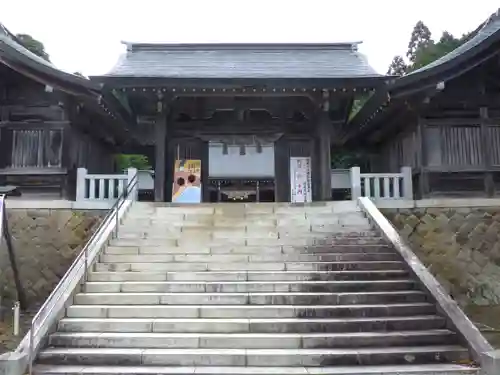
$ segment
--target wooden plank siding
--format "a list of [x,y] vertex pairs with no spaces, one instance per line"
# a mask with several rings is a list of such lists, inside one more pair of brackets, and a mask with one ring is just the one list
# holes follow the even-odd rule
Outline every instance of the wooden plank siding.
[[401,167],[408,166],[414,168],[418,167],[419,153],[418,137],[416,129],[409,129],[411,130],[400,133],[390,141],[385,142],[381,150],[379,157],[375,157],[373,172],[390,173],[395,173],[399,172]]
[[[479,117],[475,119],[462,119],[458,121],[444,118],[442,119],[422,120],[422,151],[420,149],[417,124],[407,128],[392,138],[383,142],[378,146],[380,151],[375,159],[371,169],[375,172],[395,172],[404,166],[412,167],[415,180],[423,182],[416,185],[416,192],[420,197],[441,196],[485,196],[500,195],[500,119],[496,125],[494,120],[489,119],[485,122]],[[423,152],[422,158],[420,152]]]
[[92,173],[111,173],[114,167],[113,158],[114,150],[99,138],[100,123],[102,119],[89,109],[80,105],[77,99],[59,91],[47,92],[45,86],[4,68],[0,68],[0,184],[19,186],[22,192],[47,193],[71,199],[75,195],[76,181],[76,168],[85,167]]

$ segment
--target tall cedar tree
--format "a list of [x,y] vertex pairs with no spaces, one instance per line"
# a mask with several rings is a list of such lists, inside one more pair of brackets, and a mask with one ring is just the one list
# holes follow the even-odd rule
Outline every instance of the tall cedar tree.
[[408,47],[407,56],[409,61],[408,65],[402,56],[395,56],[388,69],[388,74],[400,76],[411,72],[421,68],[431,63],[452,51],[470,39],[471,33],[466,34],[457,40],[451,33],[445,31],[437,42],[433,41],[431,32],[423,22],[419,21],[415,26],[411,36]]
[[410,62],[414,63],[417,57],[418,51],[425,49],[434,43],[432,39],[431,31],[429,29],[422,21],[418,21],[411,35],[406,56],[407,56]]
[[388,75],[399,76],[403,76],[406,72],[408,68],[408,67],[404,60],[402,56],[398,55],[399,56],[395,56],[388,69],[387,73]]

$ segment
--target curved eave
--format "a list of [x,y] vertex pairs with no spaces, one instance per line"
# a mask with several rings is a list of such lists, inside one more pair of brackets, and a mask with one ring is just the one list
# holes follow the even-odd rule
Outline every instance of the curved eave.
[[[5,37],[0,39],[0,61],[12,69],[41,83],[55,87],[62,91],[77,95],[87,95],[93,92],[97,92],[101,89],[95,82],[61,71],[47,63],[41,63],[38,56],[35,58],[29,57],[32,53],[26,50],[26,53],[22,53],[11,45],[14,41],[8,42]],[[18,48],[25,48],[18,45]]]
[[[483,39],[480,35],[477,35],[464,44],[471,43],[475,45],[461,53],[455,55],[451,58],[441,62],[448,54],[439,59],[435,62],[430,64],[430,67],[424,67],[398,79],[390,90],[394,92],[404,91],[411,87],[417,88],[427,85],[448,80],[462,74],[486,60],[499,52],[497,49],[492,51],[492,47],[500,41],[500,25],[497,30]],[[480,39],[479,43],[475,44],[476,37]],[[454,53],[453,50],[450,54]],[[500,23],[500,21],[495,22]]]
[[[392,107],[396,104],[391,104],[391,100],[398,98],[410,98],[414,96],[436,91],[439,83],[444,83],[458,77],[471,70],[500,53],[497,47],[500,40],[500,30],[497,30],[477,44],[463,52],[458,54],[451,58],[442,62],[436,61],[433,66],[421,69],[402,77],[397,78],[382,90],[376,92],[353,119],[347,124],[345,132],[342,136],[342,143],[348,143],[355,137],[360,137],[371,129],[377,128],[385,118],[387,107]],[[468,42],[474,43],[474,38],[482,38],[477,35]]]

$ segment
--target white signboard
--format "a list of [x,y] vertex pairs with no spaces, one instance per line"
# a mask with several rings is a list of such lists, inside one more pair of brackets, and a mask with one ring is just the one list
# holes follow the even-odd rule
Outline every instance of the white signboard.
[[291,198],[291,203],[303,203],[312,202],[312,194],[311,171],[311,157],[290,157],[290,176]]
[[220,143],[214,143],[210,142],[209,147],[209,158],[208,162],[209,172],[209,176],[213,178],[232,178],[241,177],[248,178],[257,177],[261,178],[266,177],[275,177],[275,167],[274,144],[262,145],[259,153],[256,146],[249,145],[245,146],[245,151],[244,155],[240,155],[240,146],[228,145],[226,155],[223,151],[223,145]]

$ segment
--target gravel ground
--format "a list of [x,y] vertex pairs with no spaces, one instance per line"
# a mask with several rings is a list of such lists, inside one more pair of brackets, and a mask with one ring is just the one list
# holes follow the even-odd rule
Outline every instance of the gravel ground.
[[471,320],[477,325],[484,335],[489,341],[493,346],[500,349],[500,305],[495,306],[470,306],[465,309],[465,311]]
[[30,327],[32,318],[36,312],[32,311],[21,313],[20,320],[20,332],[19,336],[14,336],[13,333],[12,310],[3,310],[3,318],[0,322],[0,354],[9,351],[15,350],[19,343],[27,332],[28,332]]

